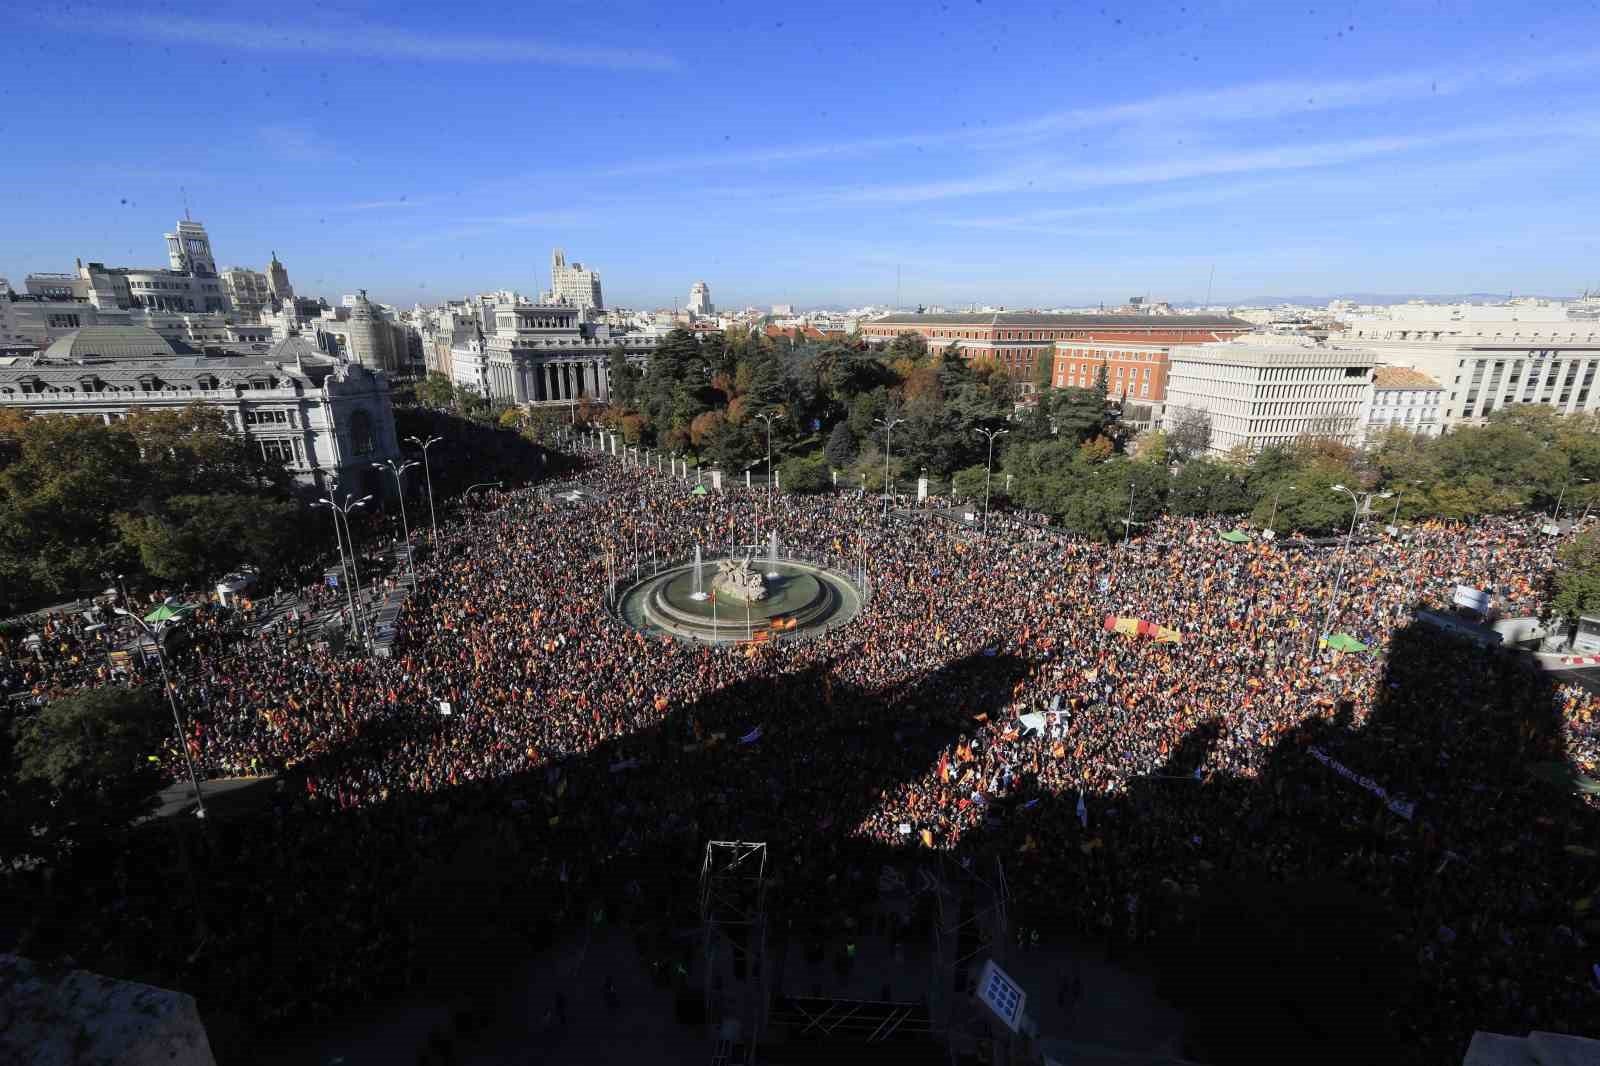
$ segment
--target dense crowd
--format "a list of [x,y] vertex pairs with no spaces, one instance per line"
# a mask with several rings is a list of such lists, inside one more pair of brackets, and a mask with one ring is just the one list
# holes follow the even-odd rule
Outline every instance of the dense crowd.
[[[1227,542],[1223,520],[1164,519],[1121,546],[1075,542],[1038,523],[994,516],[985,535],[930,508],[884,514],[874,498],[688,494],[683,482],[606,460],[566,482],[484,496],[423,555],[392,659],[367,658],[211,633],[181,672],[191,751],[209,776],[279,774],[263,827],[224,823],[197,840],[206,940],[130,887],[151,874],[130,854],[90,897],[100,912],[58,885],[58,919],[124,968],[195,986],[257,1026],[395,989],[437,974],[435,941],[476,942],[475,923],[524,933],[591,900],[682,902],[706,838],[768,840],[777,864],[774,904],[786,926],[817,937],[866,890],[859,870],[940,849],[1007,866],[1016,924],[1035,938],[1094,936],[1150,948],[1178,935],[1211,880],[1224,874],[1296,884],[1335,875],[1394,908],[1411,973],[1382,1023],[1409,1062],[1457,1062],[1473,1028],[1591,1030],[1600,1005],[1588,968],[1600,958],[1588,916],[1600,811],[1527,770],[1567,758],[1591,774],[1600,762],[1600,718],[1586,689],[1555,685],[1519,657],[1486,651],[1411,624],[1415,604],[1448,605],[1456,584],[1491,589],[1504,614],[1540,614],[1554,549],[1533,519],[1511,517],[1366,535],[1351,547]],[[640,634],[605,606],[605,574],[728,544],[731,530],[740,543],[780,542],[866,575],[872,599],[855,621],[826,635],[720,648]],[[57,657],[4,647],[9,684],[39,691],[103,681],[66,623]],[[1142,619],[1180,634],[1169,643],[1107,629],[1107,616]],[[1318,647],[1318,632],[1350,634],[1369,650],[1347,654]],[[1390,791],[1390,807],[1328,765],[1331,760]]]

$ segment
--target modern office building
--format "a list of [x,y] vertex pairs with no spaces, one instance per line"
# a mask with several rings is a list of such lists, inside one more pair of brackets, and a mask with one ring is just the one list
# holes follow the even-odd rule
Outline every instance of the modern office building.
[[1237,318],[1215,315],[1157,315],[1142,313],[1071,314],[1020,312],[980,312],[976,313],[894,314],[861,324],[861,335],[871,343],[887,343],[903,333],[921,334],[931,349],[943,350],[953,344],[964,357],[992,359],[1006,369],[1014,379],[1031,380],[1038,359],[1053,359],[1057,341],[1124,341],[1145,345],[1206,343],[1246,333],[1253,327]]
[[299,482],[320,487],[336,477],[341,488],[360,493],[386,491],[369,464],[399,456],[388,379],[383,373],[322,353],[311,340],[297,337],[278,343],[260,357],[181,354],[155,331],[132,326],[92,326],[61,337],[40,354],[0,359],[0,406],[22,409],[36,415],[66,414],[115,421],[135,410],[174,409],[198,403],[221,410],[230,425],[266,458],[283,461]]
[[582,309],[602,309],[604,305],[599,273],[576,262],[568,264],[563,250],[558,248],[553,250],[551,270],[552,285],[547,302],[565,305]]
[[1205,413],[1212,427],[1210,451],[1221,455],[1241,446],[1251,452],[1306,436],[1324,436],[1357,446],[1364,437],[1377,355],[1367,350],[1331,346],[1306,337],[1250,335],[1223,342],[1172,347],[1169,353],[1170,365],[1162,427],[1170,430],[1186,409]]

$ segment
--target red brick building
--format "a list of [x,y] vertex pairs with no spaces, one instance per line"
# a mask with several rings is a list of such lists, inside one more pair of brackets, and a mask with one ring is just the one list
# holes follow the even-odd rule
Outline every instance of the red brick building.
[[[990,358],[1006,368],[1014,379],[1031,380],[1038,358],[1054,359],[1059,341],[1116,342],[1145,347],[1178,344],[1195,344],[1227,339],[1252,330],[1250,323],[1225,315],[1156,315],[1131,313],[1059,314],[1020,312],[990,312],[971,314],[896,314],[861,324],[861,335],[871,343],[887,343],[903,333],[922,334],[930,347],[939,351],[954,343],[967,359]],[[1146,360],[1129,360],[1144,367]]]

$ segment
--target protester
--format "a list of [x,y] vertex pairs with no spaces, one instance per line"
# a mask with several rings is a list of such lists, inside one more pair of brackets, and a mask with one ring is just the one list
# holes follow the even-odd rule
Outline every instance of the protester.
[[[1549,730],[1529,729],[1516,760],[1504,757],[1505,729],[1430,730],[1444,705],[1513,690],[1533,699],[1540,680],[1517,660],[1405,631],[1416,604],[1447,605],[1456,584],[1491,589],[1507,615],[1543,612],[1553,546],[1529,517],[1425,525],[1349,547],[1223,542],[1224,520],[1161,519],[1125,546],[1075,542],[1030,517],[992,517],[986,535],[926,513],[885,518],[875,498],[687,492],[682,481],[604,459],[569,480],[481,496],[418,562],[419,595],[406,605],[391,659],[348,656],[203,627],[179,682],[192,752],[208,776],[282,774],[269,832],[218,834],[195,860],[227,883],[210,889],[206,962],[185,961],[173,919],[134,894],[121,901],[137,912],[89,917],[76,936],[117,944],[150,973],[205,974],[214,995],[257,1024],[327,1012],[419,979],[429,932],[413,909],[415,871],[445,868],[478,826],[509,859],[482,889],[491,911],[527,894],[568,915],[591,890],[613,907],[670,912],[641,901],[687,890],[668,876],[644,890],[641,855],[691,855],[708,839],[763,831],[784,874],[806,881],[806,905],[786,917],[802,930],[862,896],[846,857],[867,848],[950,849],[1002,858],[1030,938],[1113,932],[1129,945],[1171,936],[1212,869],[1251,870],[1291,883],[1337,872],[1402,910],[1418,979],[1389,1022],[1419,1061],[1457,1061],[1473,1028],[1571,1028],[1597,1012],[1575,900],[1593,891],[1593,869],[1557,854],[1593,831],[1594,797],[1537,828],[1525,815],[1541,806],[1523,764],[1564,754],[1591,775],[1600,763],[1600,717],[1586,689],[1556,687]],[[607,554],[616,572],[765,539],[772,529],[785,549],[828,557],[869,579],[871,601],[854,621],[827,634],[731,648],[646,636],[618,620],[603,601]],[[105,681],[102,649],[67,623],[49,630],[42,654],[5,644],[0,683],[44,697]],[[1328,810],[1382,825],[1372,847],[1333,856],[1297,843],[1295,826]],[[1403,818],[1306,751],[1340,762],[1341,739],[1386,730],[1350,771],[1418,807]],[[1176,631],[1170,643],[1106,628],[1109,615]],[[1370,647],[1352,655],[1318,647],[1318,634],[1347,633]],[[762,759],[760,748],[780,745],[800,758]],[[1456,767],[1474,778],[1460,787],[1438,783]],[[1438,876],[1452,862],[1476,872],[1471,879]],[[774,828],[804,820],[791,842]],[[1396,666],[1396,640],[1415,653]]]

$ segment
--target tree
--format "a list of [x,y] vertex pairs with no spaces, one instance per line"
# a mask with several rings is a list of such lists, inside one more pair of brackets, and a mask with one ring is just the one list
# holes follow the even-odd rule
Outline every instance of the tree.
[[825,460],[818,457],[792,457],[778,465],[779,483],[784,491],[795,493],[816,493],[828,491],[832,486],[832,475]]
[[954,497],[981,503],[984,497],[986,483],[989,479],[989,470],[986,464],[978,464],[958,470],[952,477],[951,492]]
[[1106,425],[1105,403],[1103,394],[1093,389],[1070,387],[1053,391],[1048,395],[1053,404],[1050,414],[1056,432],[1075,443],[1101,435]]
[[1600,531],[1590,530],[1571,540],[1558,551],[1555,578],[1556,593],[1553,603],[1554,610],[1569,621],[1600,608]]
[[438,409],[447,409],[453,406],[455,398],[455,387],[449,376],[436,372],[429,372],[424,379],[415,386],[415,395],[418,401],[424,405]]
[[634,406],[637,399],[641,374],[639,368],[629,361],[624,348],[619,345],[612,348],[608,358],[608,394],[612,403],[627,408]]
[[907,332],[896,335],[887,348],[890,362],[903,359],[919,365],[926,360],[928,353],[927,341],[920,333]]
[[1042,395],[1048,392],[1053,384],[1053,354],[1049,349],[1036,353],[1033,365],[1032,381],[1038,393]]
[[1168,496],[1168,506],[1171,514],[1182,515],[1236,514],[1249,510],[1255,501],[1248,491],[1242,471],[1217,460],[1201,458],[1190,460],[1174,475]]
[[856,459],[859,453],[855,437],[847,423],[842,421],[835,425],[829,436],[824,449],[825,458],[836,469],[847,469]]
[[1209,413],[1204,410],[1187,407],[1178,407],[1164,425],[1169,455],[1181,462],[1205,454],[1209,448],[1212,436],[1212,426]]
[[50,793],[52,820],[59,828],[70,824],[121,827],[151,810],[163,780],[159,764],[152,761],[172,736],[173,725],[163,696],[156,688],[128,689],[105,686],[51,701],[37,713],[14,724],[16,775],[21,782],[36,784]]
[[268,573],[286,571],[307,544],[305,511],[295,502],[238,494],[182,495],[165,500],[153,513],[119,513],[114,520],[122,539],[136,553],[145,571],[154,577],[184,584],[201,584],[240,564],[249,563]]

